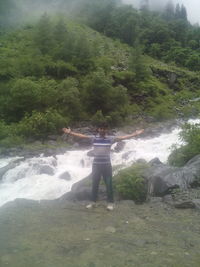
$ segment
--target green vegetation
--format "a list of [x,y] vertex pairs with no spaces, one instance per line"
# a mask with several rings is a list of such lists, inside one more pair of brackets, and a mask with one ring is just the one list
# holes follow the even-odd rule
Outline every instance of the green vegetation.
[[0,5],[0,97],[0,116],[2,133],[0,135],[1,145],[6,144],[9,139],[16,140],[16,144],[23,142],[28,138],[43,139],[48,135],[58,133],[62,126],[76,124],[81,121],[96,124],[102,121],[109,122],[111,126],[124,125],[141,118],[150,118],[155,121],[161,121],[180,116],[187,116],[199,114],[200,109],[199,103],[188,101],[199,96],[200,47],[198,42],[200,35],[200,26],[192,26],[187,20],[187,12],[184,6],[175,6],[169,5],[161,12],[150,11],[147,6],[137,10],[116,0],[93,1],[87,0],[61,1],[48,1],[48,6],[45,0],[38,1],[12,0],[7,1],[3,0]]
[[180,135],[181,138],[184,143],[179,149],[175,146],[173,147],[172,152],[169,157],[168,160],[171,165],[176,166],[183,166],[191,159],[195,156],[199,154],[200,154],[200,124],[193,125],[185,124],[182,131]]
[[138,203],[144,202],[146,200],[147,194],[147,184],[143,176],[144,171],[147,170],[148,166],[147,164],[142,163],[136,163],[132,165],[132,166],[122,170],[114,177],[114,185],[116,192],[119,196],[120,198],[125,199],[133,200]]

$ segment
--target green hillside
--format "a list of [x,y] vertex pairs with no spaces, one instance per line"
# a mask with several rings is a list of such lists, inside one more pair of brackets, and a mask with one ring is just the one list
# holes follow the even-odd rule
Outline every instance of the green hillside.
[[[1,145],[11,145],[23,142],[28,138],[45,139],[47,135],[58,133],[61,128],[66,125],[76,125],[83,121],[87,124],[97,124],[102,121],[106,121],[112,126],[124,125],[135,122],[139,119],[154,121],[161,121],[178,117],[187,117],[198,114],[200,106],[197,102],[189,102],[199,96],[199,72],[197,66],[188,68],[189,61],[198,60],[199,54],[199,47],[189,47],[188,35],[195,39],[199,35],[191,34],[199,27],[190,25],[185,17],[181,20],[188,27],[183,40],[172,40],[173,33],[167,35],[166,32],[170,32],[172,25],[180,25],[180,17],[169,20],[147,9],[138,11],[129,6],[120,5],[118,1],[105,0],[100,3],[95,0],[91,3],[85,0],[74,2],[79,3],[78,8],[72,5],[72,1],[56,1],[61,5],[68,6],[73,12],[70,18],[66,15],[66,9],[62,8],[64,14],[49,15],[45,13],[33,22],[33,17],[29,16],[31,22],[15,26],[5,22],[0,38],[0,139]],[[181,62],[181,52],[178,57],[173,57],[173,51],[183,52],[184,49],[187,60]],[[14,1],[3,2],[11,5],[7,12],[11,14]],[[155,36],[156,30],[158,26],[162,26],[162,34]],[[19,1],[18,10],[22,13],[19,4],[25,2]],[[147,16],[150,23],[144,24]],[[45,5],[45,0],[39,3]],[[34,2],[28,0],[29,4]],[[2,14],[0,20],[4,19]],[[23,10],[27,10],[26,5]]]

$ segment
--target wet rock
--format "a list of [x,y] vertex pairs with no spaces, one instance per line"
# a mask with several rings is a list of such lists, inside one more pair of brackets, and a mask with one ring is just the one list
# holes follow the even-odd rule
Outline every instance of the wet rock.
[[43,174],[54,175],[54,170],[51,166],[47,165],[43,165],[40,167],[39,174]]
[[149,163],[151,166],[163,164],[160,160],[159,158],[155,158],[150,161],[149,162]]
[[114,148],[114,152],[118,152],[117,153],[122,151],[124,149],[125,143],[126,142],[121,141],[119,142],[118,142]]
[[129,156],[132,152],[133,151],[129,151],[125,152],[122,156],[122,160],[123,159],[127,160],[129,157]]
[[59,179],[64,179],[62,180],[70,181],[71,180],[71,176],[70,176],[69,172],[65,171],[67,172],[62,173],[59,177]]
[[91,181],[90,176],[89,176],[74,184],[73,185],[71,191],[65,194],[61,197],[61,200],[68,200],[72,201],[81,200],[90,200],[91,198]]
[[94,150],[91,150],[87,152],[87,156],[92,157],[94,157]]
[[[71,191],[66,193],[66,194],[61,197],[61,200],[78,201],[90,201],[91,199],[92,184],[91,180],[91,176],[89,174],[89,176],[74,184],[73,185]],[[106,188],[104,184],[100,184],[99,189],[98,196],[98,200],[105,200],[106,198]]]
[[76,149],[79,148],[80,144],[79,146],[79,142],[78,144],[77,142],[73,144],[72,149]]
[[24,159],[17,159],[13,161],[8,164],[7,166],[0,168],[0,181],[5,173],[19,165],[19,163]]
[[65,147],[57,147],[54,153],[54,155],[58,155],[63,154],[67,151],[67,148]]

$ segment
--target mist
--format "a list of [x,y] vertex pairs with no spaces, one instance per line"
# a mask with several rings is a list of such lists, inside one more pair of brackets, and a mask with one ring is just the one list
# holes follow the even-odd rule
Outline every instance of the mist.
[[[192,24],[196,23],[200,23],[200,12],[199,14],[200,6],[200,1],[198,0],[172,0],[175,6],[177,3],[182,4],[186,7],[187,11],[188,19]],[[170,1],[168,0],[161,0],[163,1],[157,0],[149,0],[150,9],[155,10],[160,10]],[[140,7],[142,2],[145,2],[142,0],[122,0],[123,3],[130,4],[137,8],[139,8]]]

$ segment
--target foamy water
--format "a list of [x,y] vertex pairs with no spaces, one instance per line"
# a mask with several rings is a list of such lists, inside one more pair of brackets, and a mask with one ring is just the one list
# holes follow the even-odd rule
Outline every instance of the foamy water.
[[[54,199],[58,198],[67,192],[70,191],[73,184],[90,174],[92,163],[92,158],[87,155],[88,150],[78,150],[76,151],[67,151],[65,154],[54,157],[36,157],[27,159],[21,162],[19,165],[5,173],[0,184],[0,206],[4,205],[4,204],[17,198],[22,198],[35,200],[50,199]],[[130,165],[138,159],[142,158],[148,161],[156,157],[158,157],[162,162],[166,162],[170,153],[170,149],[173,144],[181,145],[181,141],[179,138],[179,134],[181,130],[178,126],[169,133],[160,135],[160,136],[152,138],[147,138],[133,139],[125,141],[125,148],[119,153],[111,153],[112,166],[121,165],[122,168]],[[0,159],[0,168],[4,167],[14,160],[14,158],[9,158],[5,159]],[[64,180],[59,177],[67,172],[70,177],[70,180]],[[200,120],[190,120],[189,122],[193,124],[195,123],[199,123]],[[41,174],[43,168],[48,170],[44,172],[50,174]]]

